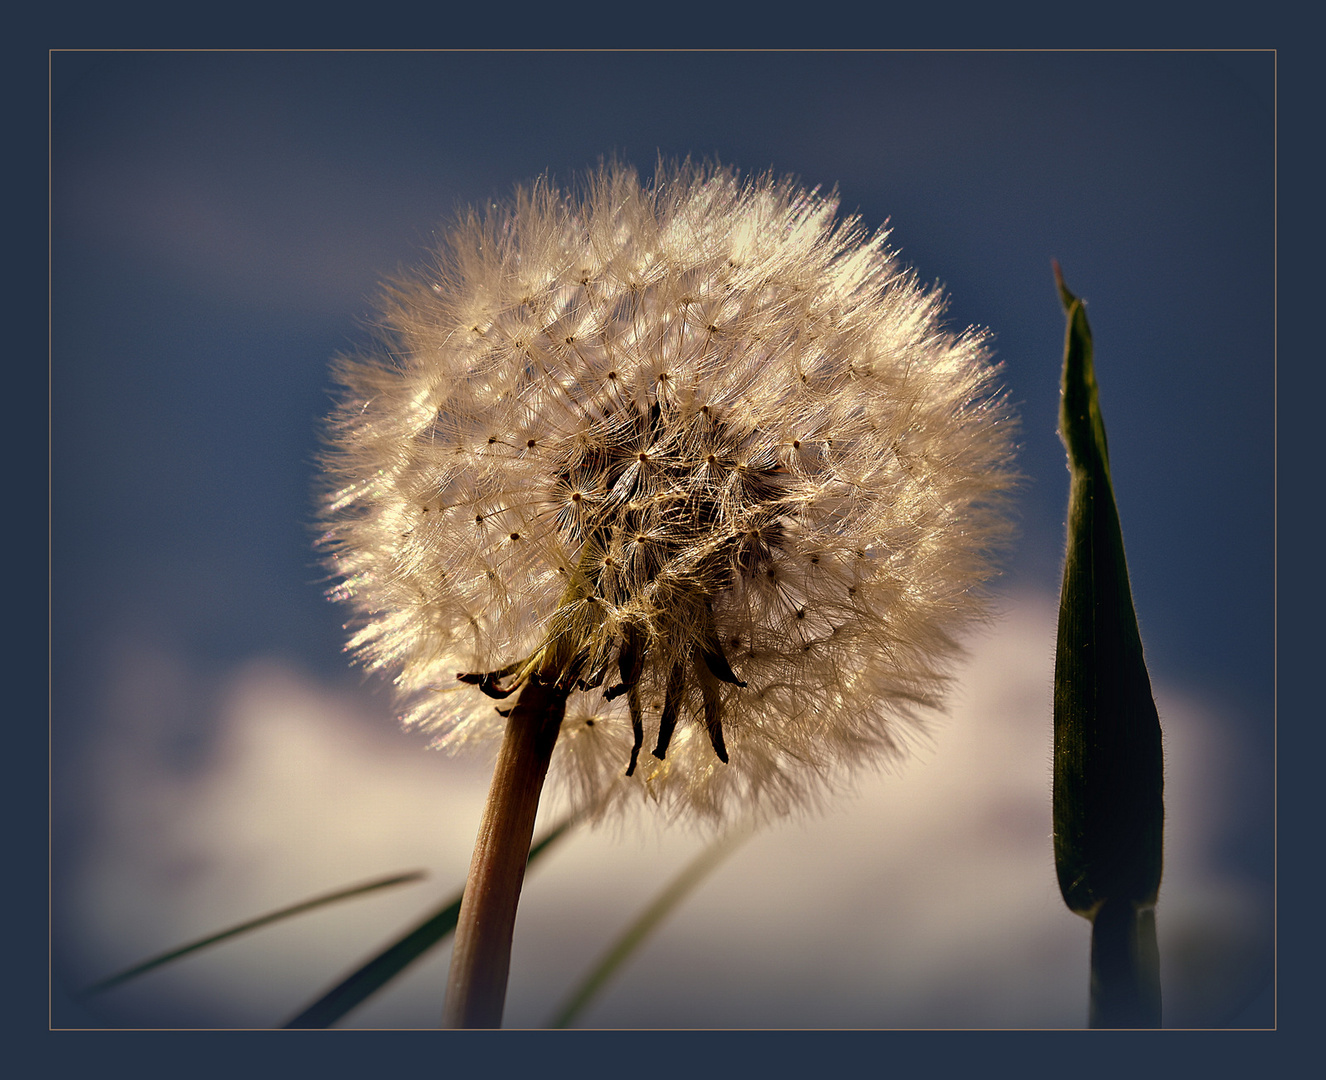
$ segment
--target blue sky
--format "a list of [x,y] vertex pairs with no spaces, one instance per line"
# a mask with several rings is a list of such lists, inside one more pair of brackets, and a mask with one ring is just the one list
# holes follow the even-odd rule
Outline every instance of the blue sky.
[[[989,326],[1022,422],[1020,541],[1000,587],[1010,610],[1040,610],[1057,589],[1067,484],[1055,429],[1063,322],[1050,273],[1051,258],[1087,302],[1135,598],[1153,678],[1229,763],[1222,789],[1237,811],[1204,841],[1204,869],[1249,895],[1268,889],[1272,870],[1274,404],[1274,80],[1270,53],[954,53],[760,54],[56,54],[52,69],[52,518],[56,969],[79,980],[118,960],[86,922],[88,892],[110,889],[89,867],[103,865],[124,834],[97,825],[149,790],[181,814],[224,789],[224,761],[247,760],[231,740],[253,714],[232,705],[256,663],[287,672],[311,696],[343,694],[354,719],[348,725],[397,736],[387,695],[346,669],[339,612],[323,600],[308,526],[319,418],[330,408],[328,359],[367,338],[377,282],[418,260],[456,208],[503,195],[542,172],[569,179],[606,154],[650,170],[658,155],[709,157],[752,173],[768,169],[837,191],[871,228],[889,222],[893,243],[924,281],[942,281],[952,324]],[[131,1007],[107,1005],[106,1023],[235,1023],[221,1005],[181,1011],[148,992]],[[116,889],[169,892],[151,873],[207,876],[235,853],[219,839],[187,849],[193,870],[159,868]],[[142,759],[149,771],[118,770],[109,733],[128,715],[151,716]],[[1050,655],[1030,630],[1022,638],[1032,660]],[[368,875],[349,863],[337,867],[346,883]],[[215,909],[218,925],[252,913]],[[944,1027],[943,994],[927,1017]],[[981,1012],[953,1007],[954,1024]]]

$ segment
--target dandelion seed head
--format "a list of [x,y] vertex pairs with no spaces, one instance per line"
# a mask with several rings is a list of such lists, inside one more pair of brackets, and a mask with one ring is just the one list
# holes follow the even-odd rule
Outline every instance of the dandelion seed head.
[[960,630],[984,614],[981,590],[1008,535],[1003,502],[1013,483],[1013,419],[995,387],[984,334],[944,330],[942,296],[922,288],[876,235],[836,216],[836,200],[789,182],[688,165],[661,168],[652,186],[624,166],[603,166],[578,194],[563,194],[544,180],[454,227],[434,262],[388,290],[378,350],[336,362],[343,398],[329,425],[322,543],[337,581],[331,594],[356,612],[350,648],[368,668],[394,671],[408,724],[429,729],[446,748],[499,738],[505,722],[493,699],[536,677],[573,691],[552,766],[578,804],[601,811],[637,798],[716,819],[752,809],[774,815],[811,802],[856,771],[898,754],[927,711],[939,708]]

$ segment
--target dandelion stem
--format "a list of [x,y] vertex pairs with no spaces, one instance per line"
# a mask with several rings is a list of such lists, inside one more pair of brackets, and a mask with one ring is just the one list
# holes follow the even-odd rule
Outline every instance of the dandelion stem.
[[508,977],[515,918],[541,792],[565,710],[568,689],[544,682],[535,674],[524,685],[508,720],[479,830],[458,921],[443,1016],[444,1028],[500,1028]]
[[1137,908],[1131,904],[1106,901],[1092,919],[1090,1003],[1089,1025],[1093,1028],[1155,1028],[1161,1025],[1161,1002],[1158,956],[1153,907]]

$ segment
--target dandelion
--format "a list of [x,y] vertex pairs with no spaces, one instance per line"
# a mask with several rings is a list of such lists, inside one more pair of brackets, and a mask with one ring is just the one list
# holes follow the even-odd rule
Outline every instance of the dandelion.
[[[1012,483],[1012,418],[995,391],[985,336],[942,329],[943,297],[922,288],[877,235],[836,216],[836,200],[783,181],[688,165],[661,169],[651,187],[622,165],[601,168],[574,197],[542,181],[504,205],[460,221],[434,264],[390,288],[381,351],[337,364],[345,396],[330,425],[324,547],[358,622],[350,646],[368,668],[394,670],[411,725],[429,728],[446,748],[505,738],[493,788],[518,786],[529,828],[549,761],[577,804],[599,814],[640,797],[717,821],[742,813],[776,814],[810,803],[857,770],[900,752],[909,726],[940,705],[957,632],[984,612],[979,590],[1007,533],[1002,503]],[[529,760],[501,780],[518,743]],[[491,802],[480,841],[498,829]]]

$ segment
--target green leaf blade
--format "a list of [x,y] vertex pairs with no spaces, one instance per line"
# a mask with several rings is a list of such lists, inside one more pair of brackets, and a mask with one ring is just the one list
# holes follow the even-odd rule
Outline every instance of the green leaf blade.
[[462,896],[458,895],[412,930],[349,976],[281,1027],[288,1029],[320,1029],[330,1027],[371,996],[454,931],[458,920]]
[[[320,1029],[332,1026],[451,934],[457,926],[463,894],[463,890],[434,913],[387,948],[360,967],[282,1026],[287,1029]],[[567,832],[579,820],[574,816],[561,822],[530,849],[527,865],[531,864]]]

